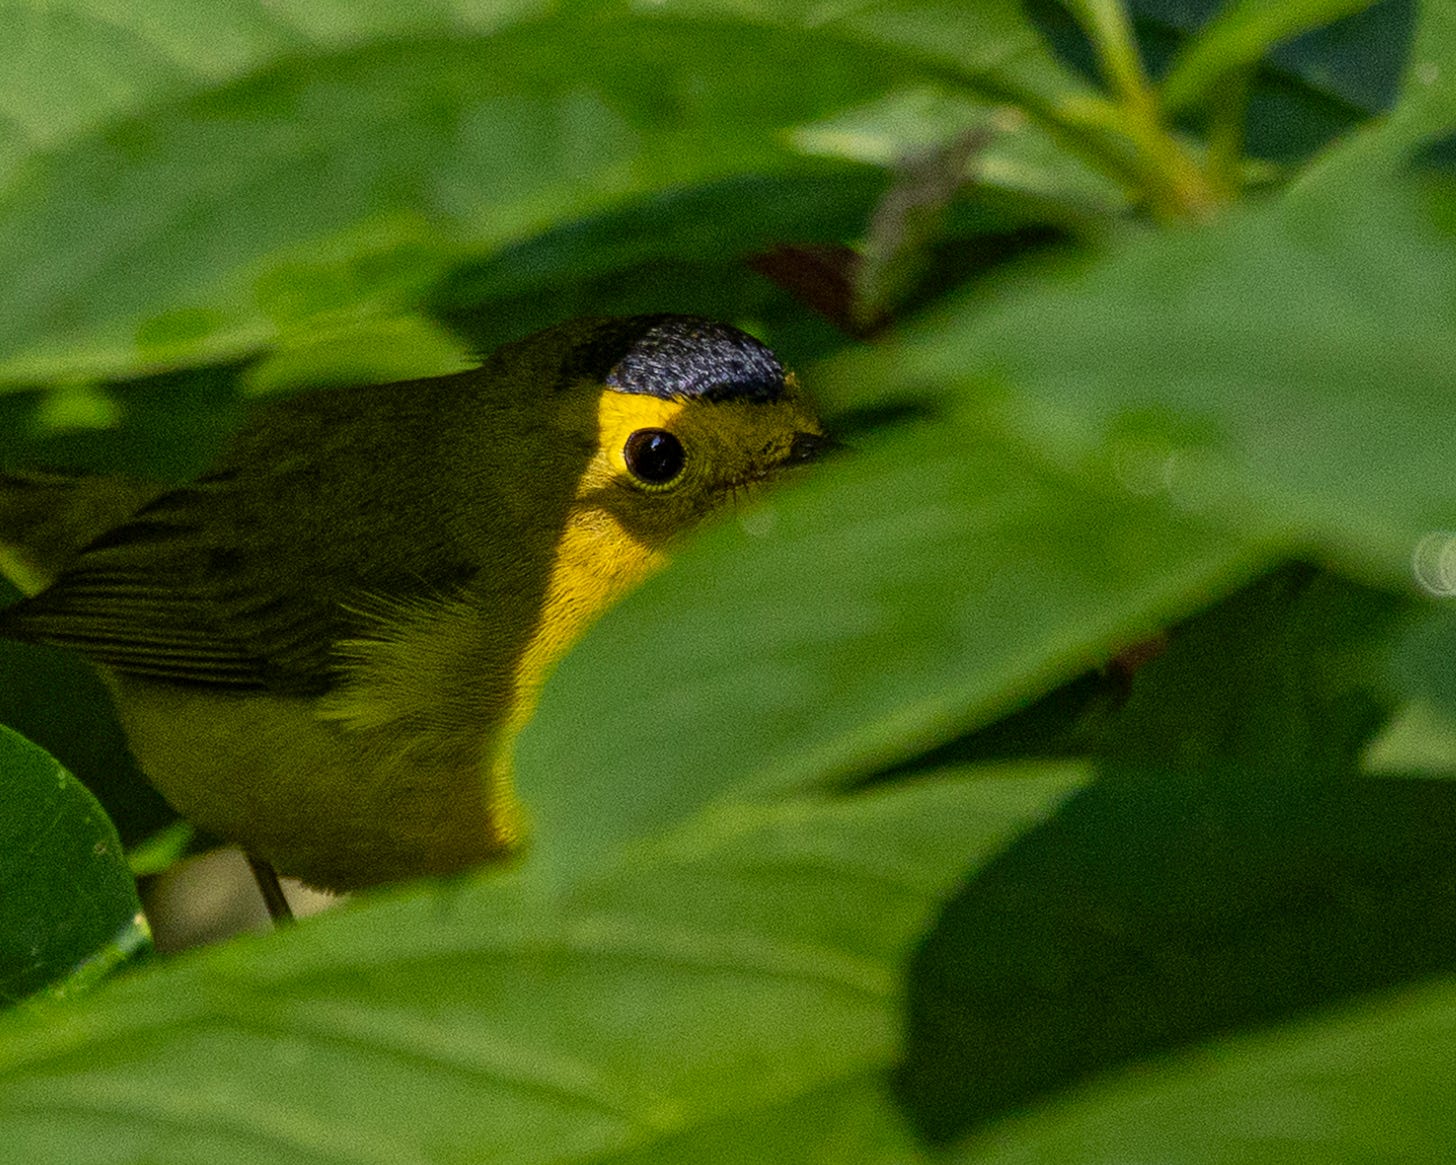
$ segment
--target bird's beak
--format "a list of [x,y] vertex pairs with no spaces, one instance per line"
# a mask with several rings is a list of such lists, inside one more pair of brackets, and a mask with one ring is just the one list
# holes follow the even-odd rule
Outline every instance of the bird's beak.
[[803,432],[797,432],[793,437],[785,463],[790,465],[801,464],[817,460],[830,453],[847,448],[843,444],[822,434]]

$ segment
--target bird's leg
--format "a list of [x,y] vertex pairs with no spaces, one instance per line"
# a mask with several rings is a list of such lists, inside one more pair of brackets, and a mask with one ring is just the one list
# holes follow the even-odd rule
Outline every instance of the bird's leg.
[[276,872],[270,863],[247,854],[247,860],[271,918],[277,927],[294,922],[294,915],[283,891]]

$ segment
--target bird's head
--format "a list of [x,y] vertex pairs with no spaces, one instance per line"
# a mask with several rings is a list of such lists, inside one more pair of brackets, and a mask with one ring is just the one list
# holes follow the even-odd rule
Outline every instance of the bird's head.
[[694,316],[660,315],[575,323],[588,330],[563,364],[559,382],[570,399],[569,414],[585,429],[591,452],[580,478],[574,517],[578,524],[615,526],[652,554],[705,516],[749,495],[757,486],[831,446],[794,380],[765,345],[734,327]]

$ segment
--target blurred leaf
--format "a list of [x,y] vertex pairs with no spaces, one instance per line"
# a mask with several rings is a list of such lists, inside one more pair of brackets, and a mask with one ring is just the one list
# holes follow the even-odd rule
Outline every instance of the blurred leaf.
[[1211,88],[1231,73],[1257,64],[1273,47],[1304,32],[1368,8],[1374,0],[1298,0],[1232,0],[1178,54],[1161,82],[1161,98],[1166,108],[1176,111],[1205,100]]
[[1218,1044],[1096,1084],[971,1140],[950,1159],[957,1165],[1019,1165],[1053,1161],[1061,1165],[1100,1165],[1112,1161],[1153,1161],[1175,1165],[1343,1165],[1356,1161],[1434,1163],[1447,1160],[1454,1134],[1452,1106],[1444,1101],[1456,1031],[1456,987],[1443,983],[1421,991],[1394,994],[1292,1026]]
[[533,866],[556,878],[621,839],[650,836],[719,797],[738,778],[763,794],[872,773],[998,717],[1210,600],[1257,567],[1255,553],[1159,505],[1083,489],[1060,475],[1034,469],[1014,447],[977,437],[961,422],[942,421],[906,429],[872,449],[820,467],[797,489],[774,495],[735,522],[722,524],[604,618],[548,683],[539,712],[518,743],[518,785],[537,828]]
[[720,24],[704,27],[655,19],[583,22],[561,18],[472,39],[380,40],[339,53],[287,54],[265,71],[118,125],[39,159],[0,194],[0,262],[11,274],[0,294],[0,347],[11,382],[55,377],[62,369],[112,373],[185,360],[230,358],[256,348],[316,313],[364,306],[381,314],[416,303],[453,263],[585,213],[685,183],[795,165],[776,137],[793,124],[882,91],[908,65],[867,50],[834,50],[805,35]]
[[39,403],[35,420],[38,428],[44,433],[62,433],[74,430],[110,430],[119,426],[124,411],[120,403],[101,386],[88,383],[78,383],[60,386],[45,395]]
[[1417,604],[1302,566],[1285,566],[1173,631],[1168,649],[1137,672],[1129,699],[1096,749],[1114,762],[1185,769],[1232,764],[1267,773],[1304,774],[1324,778],[1354,775],[1360,753],[1392,712],[1395,701],[1383,659]]
[[1074,76],[1064,71],[1043,43],[1018,0],[984,0],[968,5],[955,0],[882,0],[869,4],[824,5],[817,0],[630,0],[631,10],[669,16],[718,17],[794,30],[808,28],[822,32],[828,40],[870,45],[907,54],[939,67],[931,73],[938,76],[947,66],[960,78],[977,84],[991,94],[1022,93],[1048,103],[1078,97],[1085,91]]
[[292,0],[285,6],[262,0],[147,0],[143,3],[117,3],[112,0],[70,0],[62,5],[36,0],[7,0],[2,7],[8,50],[0,60],[0,186],[28,159],[150,105],[232,81],[282,56],[324,54],[384,36],[425,36],[464,32],[483,33],[510,22],[530,19],[548,8],[542,0],[413,0],[408,4],[377,0],[366,5],[339,0]]
[[149,945],[147,925],[115,830],[94,798],[49,755],[6,727],[0,726],[0,1003],[13,1003],[48,987],[57,995],[86,986]]
[[1456,725],[1451,718],[1422,700],[1414,700],[1400,708],[1380,732],[1368,745],[1361,759],[1362,771],[1377,777],[1456,777]]
[[895,1051],[899,968],[905,949],[950,884],[1052,809],[1084,778],[1078,767],[994,771],[863,796],[722,807],[554,902],[487,878],[461,881],[333,912],[287,933],[219,948],[117,985],[71,1012],[68,1023],[15,1022],[0,1029],[0,1112],[8,1149],[31,1165],[117,1160],[286,1161],[324,1153],[371,1161],[490,1160],[498,1165],[595,1157],[691,1133],[697,1126],[786,1102],[885,1064]]
[[[949,905],[917,957],[910,979],[910,1033],[899,1093],[922,1129],[937,1141],[959,1136],[1076,1080],[1219,1034],[1280,1021],[1359,994],[1456,971],[1456,954],[1447,938],[1456,922],[1456,790],[1449,781],[1372,782],[1282,775],[1276,770],[1229,767],[1194,775],[1165,768],[1117,769],[991,865]],[[1169,1152],[1198,1148],[1173,1141]]]
[[1445,371],[1456,361],[1456,330],[1444,305],[1456,300],[1456,253],[1431,207],[1448,214],[1449,194],[1428,201],[1411,187],[1338,185],[1229,216],[1205,228],[1138,238],[1098,265],[1066,266],[1000,282],[996,294],[960,299],[923,320],[896,343],[842,356],[818,382],[833,401],[938,392],[967,401],[986,427],[1009,429],[1038,448],[1048,461],[1238,528],[1251,537],[1282,541],[1294,554],[1309,551],[1383,584],[1408,584],[1412,552],[1428,531],[1456,528],[1456,435],[1449,423],[1454,397]]
[[1416,32],[1406,84],[1405,103],[1410,104],[1434,98],[1444,109],[1448,120],[1456,106],[1456,94],[1450,84],[1451,63],[1456,57],[1456,10],[1446,4],[1422,4],[1417,6]]
[[197,829],[186,821],[178,820],[152,834],[128,853],[128,866],[134,878],[142,878],[162,873],[182,859],[197,838]]
[[[83,109],[0,185],[0,264],[9,274],[0,294],[0,381],[13,385],[78,375],[105,376],[249,354],[320,312],[347,310],[383,315],[412,309],[456,264],[568,221],[681,186],[739,175],[792,171],[808,163],[788,143],[791,128],[945,71],[948,56],[967,84],[1038,84],[1048,101],[1066,86],[1013,0],[975,7],[920,0],[822,21],[818,11],[692,2],[632,7],[600,1],[541,16],[531,4],[507,8],[385,2],[331,25],[319,0],[275,21],[272,5],[219,20],[218,35],[237,41],[224,61],[192,37],[151,27],[174,19],[154,10],[108,14],[120,57],[134,64],[158,42],[179,56],[178,76],[97,104],[69,83],[61,89]],[[36,38],[17,86],[17,105],[38,110],[48,101],[44,65],[74,46]]]
[[901,1091],[927,1133],[943,1141],[1073,1079],[1170,1047],[1328,1003],[1332,999],[1456,966],[1439,917],[1456,922],[1456,794],[1446,782],[1378,785],[1356,779],[1359,753],[1388,713],[1379,651],[1412,605],[1305,567],[1284,567],[1173,631],[1168,649],[1135,673],[1131,697],[1096,744],[1104,777],[1061,813],[996,861],[949,906],[920,953],[910,987],[911,1034]]
[[450,374],[476,366],[459,339],[428,319],[408,315],[377,319],[353,319],[330,328],[321,322],[300,334],[283,337],[280,346],[245,371],[242,381],[246,392],[258,395],[332,385],[374,384]]
[[1430,612],[1424,619],[1412,626],[1397,646],[1390,661],[1392,685],[1405,696],[1424,700],[1448,716],[1456,714],[1456,639],[1456,614],[1444,607]]

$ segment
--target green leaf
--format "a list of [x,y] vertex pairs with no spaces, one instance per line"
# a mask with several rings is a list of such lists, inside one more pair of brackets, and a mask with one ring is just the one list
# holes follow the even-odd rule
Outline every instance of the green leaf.
[[562,17],[473,38],[381,39],[343,51],[288,55],[241,81],[159,108],[38,159],[0,193],[0,263],[12,274],[0,291],[0,359],[12,384],[87,369],[103,374],[247,353],[322,312],[406,310],[456,263],[574,217],[687,183],[805,164],[778,139],[792,125],[882,92],[911,66],[866,49],[822,44],[811,35],[734,25],[701,26],[652,18],[584,23]]
[[820,382],[839,401],[940,392],[967,403],[985,427],[1015,432],[1053,463],[1204,516],[1298,553],[1310,552],[1384,585],[1409,585],[1412,554],[1429,532],[1456,528],[1456,431],[1448,424],[1454,398],[1446,370],[1456,362],[1456,330],[1444,305],[1456,299],[1456,254],[1439,216],[1450,213],[1451,196],[1367,183],[1339,184],[1229,216],[1206,228],[1135,238],[1098,264],[1067,265],[1001,281],[995,293],[962,298],[927,318],[898,342],[844,356]]
[[898,1090],[920,1127],[938,1141],[959,1135],[1081,1079],[1234,1030],[1270,1025],[1359,995],[1456,971],[1456,956],[1447,937],[1456,921],[1456,788],[1448,781],[1343,781],[1233,765],[1196,774],[1169,768],[1121,769],[1103,778],[1002,856],[950,902],[917,954],[908,989],[909,1037]]
[[1013,447],[976,436],[965,423],[943,421],[907,429],[875,448],[817,467],[807,481],[712,531],[666,571],[607,614],[547,684],[539,714],[518,742],[518,784],[537,829],[533,868],[555,878],[624,838],[650,836],[726,792],[768,794],[809,784],[865,776],[995,718],[1201,606],[1257,568],[1257,555],[1164,507],[1082,488],[1058,473],[1036,469]]
[[1050,1161],[1070,1165],[1144,1160],[1177,1165],[1340,1165],[1363,1161],[1441,1162],[1448,1158],[1456,1123],[1445,1093],[1456,1036],[1456,989],[1448,981],[1421,991],[1394,994],[1298,1025],[1220,1043],[1105,1081],[972,1139],[951,1159],[958,1165],[1024,1165]]
[[1386,674],[1385,657],[1418,604],[1299,565],[1283,567],[1170,633],[1168,649],[1137,672],[1131,694],[1097,751],[1118,764],[1173,767],[1189,771],[1236,764],[1252,771],[1325,780],[1356,773],[1361,752],[1391,713],[1396,702]]
[[140,878],[163,873],[183,858],[196,839],[197,832],[194,826],[184,820],[177,820],[152,834],[129,852],[128,865],[133,877]]
[[995,92],[1004,87],[1036,94],[1046,100],[1062,99],[1085,92],[1073,76],[1063,70],[1041,40],[1018,0],[984,0],[971,6],[952,0],[880,0],[871,4],[826,5],[813,0],[637,0],[627,6],[638,12],[683,17],[731,19],[784,29],[818,29],[831,38],[900,52],[953,71],[962,79]]
[[331,385],[375,384],[455,373],[478,365],[478,359],[472,359],[460,341],[434,322],[418,316],[404,315],[378,319],[350,319],[330,328],[319,325],[296,335],[285,336],[277,349],[247,369],[242,379],[246,391],[259,395]]
[[1233,0],[1176,56],[1160,86],[1161,102],[1170,111],[1178,111],[1205,101],[1213,88],[1231,73],[1256,65],[1273,47],[1308,30],[1326,25],[1369,7],[1374,0]]
[[1449,5],[1425,3],[1417,6],[1418,17],[1416,34],[1401,101],[1394,115],[1403,123],[1423,126],[1428,132],[1456,120],[1456,96],[1450,83],[1449,71],[1452,60],[1456,58],[1456,12]]
[[1094,1072],[1231,1029],[1267,1023],[1358,993],[1456,968],[1446,933],[1456,922],[1456,867],[1451,840],[1456,823],[1456,793],[1446,781],[1371,782],[1358,777],[1358,755],[1388,711],[1383,652],[1411,604],[1302,566],[1283,567],[1173,631],[1165,651],[1136,672],[1129,698],[1097,745],[1101,779],[953,899],[918,954],[909,989],[910,1037],[899,1090],[928,1134],[941,1141]]
[[858,1074],[792,1097],[788,1102],[735,1114],[729,1119],[697,1125],[683,1133],[622,1154],[597,1158],[601,1165],[702,1165],[705,1161],[718,1165],[827,1165],[841,1162],[856,1165],[933,1165],[934,1159],[916,1140],[889,1095],[881,1072]]
[[1414,700],[1400,708],[1380,733],[1372,740],[1362,756],[1362,770],[1372,776],[1407,778],[1411,776],[1456,778],[1456,727],[1449,715],[1421,700]]
[[146,70],[160,53],[176,60],[168,79],[125,86],[114,99],[94,99],[68,70],[73,44],[36,37],[10,84],[17,107],[39,122],[58,101],[57,128],[34,131],[36,147],[0,179],[0,382],[12,386],[64,378],[113,376],[250,354],[318,316],[339,312],[381,317],[414,309],[455,266],[565,222],[685,186],[733,176],[793,172],[812,163],[792,145],[792,128],[947,72],[949,57],[966,83],[1037,83],[1046,101],[1061,95],[1059,72],[1012,0],[974,9],[922,0],[821,21],[817,8],[768,14],[753,6],[586,3],[542,16],[535,3],[508,7],[387,2],[370,5],[366,16],[317,0],[283,16],[260,2],[216,21],[222,52],[171,25],[203,26],[201,16],[142,6],[119,13],[82,8],[86,30],[123,61]]
[[148,1159],[198,1162],[280,1162],[343,1154],[351,1160],[389,1162],[488,1160],[500,1165],[602,1157],[782,1103],[887,1064],[896,1049],[899,970],[908,946],[951,885],[1056,807],[1085,777],[1081,768],[1048,766],[984,772],[854,797],[723,807],[554,900],[528,894],[521,885],[479,878],[415,891],[322,916],[285,934],[240,941],[120,983],[71,1010],[65,1024],[20,1020],[0,1027],[0,1116],[9,1150],[31,1165]]
[[412,3],[349,3],[338,0],[292,0],[284,7],[261,0],[152,0],[120,6],[103,0],[70,0],[61,6],[41,0],[7,0],[0,8],[9,49],[0,60],[0,186],[34,155],[47,152],[149,106],[225,84],[287,55],[327,54],[380,37],[490,31],[494,27],[531,18],[547,7],[541,0],[416,0]]
[[45,752],[0,725],[0,1002],[12,1003],[49,987],[54,996],[83,988],[149,946],[149,932],[115,829],[93,796]]

